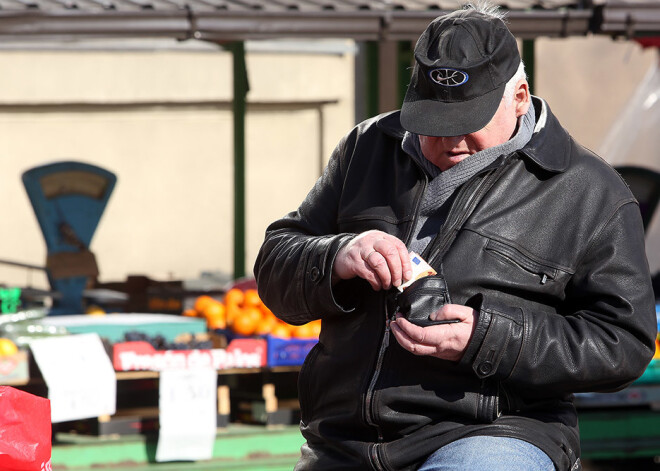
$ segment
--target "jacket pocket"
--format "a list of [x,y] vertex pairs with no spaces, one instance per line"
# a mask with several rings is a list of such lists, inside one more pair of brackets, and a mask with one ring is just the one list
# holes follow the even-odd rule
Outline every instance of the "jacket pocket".
[[304,425],[308,424],[311,417],[310,401],[312,396],[311,390],[312,388],[310,375],[310,371],[313,371],[313,364],[321,351],[322,347],[320,343],[316,343],[306,357],[299,373],[298,380],[298,386],[299,402],[301,413],[301,421]]
[[378,420],[385,437],[392,439],[419,429],[429,424],[450,421],[473,423],[491,423],[500,415],[502,402],[499,396],[499,381],[488,378],[483,380],[459,368],[451,362],[428,356],[416,356],[406,350],[393,340],[388,349],[377,385],[373,403],[374,410],[378,410]]
[[537,260],[514,247],[492,239],[488,239],[485,248],[486,252],[507,263],[515,266],[532,276],[538,277],[539,283],[543,285],[558,278],[562,270],[543,261]]

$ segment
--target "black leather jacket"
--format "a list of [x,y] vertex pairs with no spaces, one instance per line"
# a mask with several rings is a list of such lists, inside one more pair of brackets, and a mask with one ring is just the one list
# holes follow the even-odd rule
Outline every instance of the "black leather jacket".
[[[254,268],[261,298],[279,317],[295,325],[323,318],[320,341],[309,354],[299,376],[302,432],[307,441],[296,470],[385,470],[416,469],[432,451],[447,443],[469,435],[509,436],[529,441],[546,451],[559,470],[579,469],[579,433],[572,392],[620,390],[642,374],[653,354],[657,325],[639,208],[624,182],[605,162],[573,141],[542,101],[534,97],[538,131],[521,151],[505,157],[461,186],[437,241],[458,228],[457,236],[442,262],[453,303],[470,305],[479,311],[477,325],[464,356],[458,363],[414,355],[401,348],[386,327],[390,292],[375,292],[359,278],[331,285],[332,262],[340,247],[357,234],[375,228],[409,242],[418,204],[427,181],[424,173],[401,148],[402,134],[398,113],[385,114],[358,125],[338,145],[327,168],[298,210],[270,225]],[[464,223],[460,221],[486,178],[493,184]],[[433,249],[425,257],[434,259]]]

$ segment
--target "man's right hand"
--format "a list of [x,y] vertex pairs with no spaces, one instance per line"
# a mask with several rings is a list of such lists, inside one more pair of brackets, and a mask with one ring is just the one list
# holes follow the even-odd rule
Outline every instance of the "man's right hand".
[[393,286],[398,287],[413,275],[407,248],[401,240],[389,234],[376,230],[372,230],[360,234],[338,251],[333,268],[333,280],[344,280],[359,277],[368,281],[374,290],[388,289]]

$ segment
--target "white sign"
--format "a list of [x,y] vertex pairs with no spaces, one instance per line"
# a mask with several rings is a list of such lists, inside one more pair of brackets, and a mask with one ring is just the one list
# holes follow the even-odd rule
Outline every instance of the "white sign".
[[110,360],[98,335],[94,333],[35,339],[30,342],[30,349],[48,387],[48,396],[51,402],[51,419],[53,423],[115,414],[116,408],[116,376]]
[[159,399],[159,416],[160,428],[156,456],[156,461],[201,460],[210,459],[213,454],[213,448],[216,435],[217,413],[217,372],[212,368],[164,370],[160,374]]

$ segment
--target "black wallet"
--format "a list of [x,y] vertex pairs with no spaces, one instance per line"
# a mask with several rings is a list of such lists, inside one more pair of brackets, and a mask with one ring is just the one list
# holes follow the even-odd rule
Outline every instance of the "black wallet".
[[424,277],[415,281],[396,297],[396,302],[398,310],[406,319],[415,324],[423,327],[432,325],[461,322],[457,319],[433,321],[429,318],[431,314],[441,309],[444,304],[451,303],[447,287],[446,282],[443,276],[438,274]]

